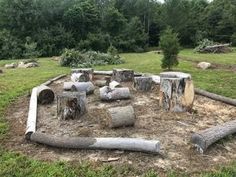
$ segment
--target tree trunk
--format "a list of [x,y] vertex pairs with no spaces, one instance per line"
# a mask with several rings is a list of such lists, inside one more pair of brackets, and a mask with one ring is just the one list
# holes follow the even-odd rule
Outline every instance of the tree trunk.
[[183,73],[175,72],[165,72],[167,73],[162,73],[160,74],[161,78],[160,89],[160,105],[163,109],[167,111],[178,112],[182,112],[191,110],[193,105],[194,97],[194,87],[191,79],[191,75]]
[[77,119],[81,116],[86,113],[86,96],[85,92],[80,93],[76,92],[63,92],[63,93],[57,96],[57,114],[59,118],[59,119],[64,120],[73,119]]
[[54,78],[49,80],[42,84],[40,85],[46,85],[47,86],[54,82],[55,81],[56,81],[62,78],[66,77],[66,74],[62,74],[64,75],[60,75]]
[[152,77],[135,77],[134,80],[134,86],[137,90],[147,92],[151,90],[152,86]]
[[116,107],[108,109],[108,115],[107,124],[110,128],[114,128],[130,126],[134,126],[135,122],[135,115],[134,110],[132,106],[126,106],[124,107]]
[[73,73],[71,76],[71,81],[74,82],[85,82],[89,81],[89,77],[84,75],[83,73]]
[[86,92],[87,95],[90,94],[94,93],[95,88],[92,82],[76,82],[72,85],[71,89],[72,91],[85,92]]
[[129,88],[116,88],[112,89],[107,86],[100,88],[100,96],[101,100],[106,101],[111,101],[125,99],[129,99],[131,97],[130,93]]
[[134,151],[150,153],[159,153],[160,151],[160,142],[156,140],[148,140],[137,138],[113,138],[109,137],[105,138],[80,137],[59,137],[36,132],[31,135],[31,141],[50,146],[58,148],[81,149],[94,149],[115,150],[119,150]]
[[117,81],[118,82],[126,82],[133,81],[134,77],[134,71],[129,69],[113,69],[113,77],[112,75],[113,80]]
[[72,69],[71,71],[72,75],[74,73],[83,73],[85,75],[86,79],[86,81],[84,82],[86,82],[93,79],[93,75],[94,69],[92,68],[80,68],[78,69]]
[[221,125],[210,128],[207,129],[199,132],[192,135],[191,142],[196,145],[197,145],[199,151],[203,153],[210,145],[223,138],[229,135],[236,133],[236,120],[232,120],[234,121],[230,121]]
[[74,83],[75,82],[64,82],[63,85],[63,89],[66,91],[70,91]]
[[52,89],[45,85],[39,85],[37,91],[38,103],[43,104],[49,104],[53,102],[54,100],[54,91],[53,93]]
[[37,92],[38,88],[36,86],[32,91],[30,100],[29,109],[27,121],[26,133],[25,134],[26,139],[28,139],[29,140],[32,133],[34,133],[36,130],[37,113]]

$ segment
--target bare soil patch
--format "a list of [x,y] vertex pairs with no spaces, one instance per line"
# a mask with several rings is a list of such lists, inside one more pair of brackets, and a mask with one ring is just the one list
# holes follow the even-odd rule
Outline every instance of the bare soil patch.
[[[151,93],[142,93],[134,90],[131,83],[123,83],[123,86],[129,86],[133,97],[129,100],[124,100],[112,102],[100,102],[99,95],[99,90],[97,87],[94,94],[87,96],[88,106],[88,113],[78,120],[70,120],[66,121],[58,120],[56,110],[56,99],[52,104],[45,106],[39,105],[38,112],[37,131],[53,134],[59,136],[78,136],[101,137],[133,137],[159,140],[161,143],[161,155],[157,155],[134,152],[113,151],[85,150],[58,149],[28,142],[24,138],[27,116],[28,112],[29,96],[23,96],[9,107],[6,114],[6,117],[10,124],[9,136],[5,139],[3,143],[6,148],[28,155],[37,159],[53,161],[55,160],[76,161],[82,161],[86,160],[98,164],[109,158],[119,158],[119,160],[110,163],[116,165],[122,165],[131,164],[136,168],[144,170],[151,168],[167,171],[171,169],[179,170],[192,173],[207,170],[211,170],[215,168],[219,165],[226,164],[236,159],[236,140],[235,136],[229,137],[224,140],[219,142],[208,149],[206,153],[203,155],[197,153],[190,142],[190,137],[193,132],[217,125],[236,118],[236,108],[201,96],[196,96],[193,113],[171,113],[161,110],[159,106],[159,86],[154,86]],[[104,126],[103,122],[105,115],[105,111],[108,107],[133,105],[136,115],[136,122],[134,127],[127,127],[116,129],[111,129]],[[64,78],[53,83],[49,86],[58,94],[63,91],[63,82],[69,80],[69,78]]]

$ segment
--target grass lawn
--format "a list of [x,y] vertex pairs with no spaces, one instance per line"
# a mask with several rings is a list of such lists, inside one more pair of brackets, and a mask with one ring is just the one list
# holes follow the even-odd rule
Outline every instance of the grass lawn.
[[[96,167],[83,163],[81,164],[76,162],[72,163],[57,162],[51,163],[37,161],[16,153],[5,150],[0,145],[0,176],[43,176],[90,176],[88,177],[99,176],[105,177],[114,176],[141,176],[142,172],[142,169],[133,169],[132,166],[114,167],[108,165]],[[40,64],[39,68],[4,70],[4,74],[0,74],[0,140],[7,137],[8,124],[4,119],[4,111],[9,104],[21,95],[25,94],[31,90],[31,88],[59,74],[68,73],[70,69],[61,67],[54,61],[45,58],[39,60]],[[233,98],[236,98],[236,76],[235,72],[223,69],[203,70],[197,69],[194,62],[182,60],[177,68],[173,68],[176,70],[191,73],[196,86],[209,91]],[[157,74],[162,71],[160,65],[162,56],[151,52],[147,53],[137,54],[121,54],[125,59],[126,63],[121,65],[113,66],[102,66],[96,67],[96,69],[105,70],[109,70],[113,68],[131,68],[138,72],[152,73]],[[194,54],[191,49],[181,51],[180,57],[186,57],[191,60],[200,61],[207,61],[216,63],[229,65],[236,64],[236,52],[227,54]],[[216,172],[202,173],[201,176],[236,176],[236,165],[235,163]],[[157,176],[158,172],[154,172],[151,170],[142,175],[152,177]],[[169,176],[182,176],[184,175],[177,172],[166,174]],[[0,68],[6,63],[14,62],[13,61],[0,61]]]

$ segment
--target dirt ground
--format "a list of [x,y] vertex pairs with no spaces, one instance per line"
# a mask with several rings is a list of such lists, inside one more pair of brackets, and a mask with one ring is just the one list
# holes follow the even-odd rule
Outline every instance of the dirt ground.
[[[88,161],[95,163],[101,163],[109,158],[119,158],[110,164],[119,165],[131,164],[136,168],[145,170],[151,168],[166,171],[173,169],[191,173],[207,170],[211,170],[217,167],[228,163],[236,159],[236,140],[235,136],[229,137],[215,144],[208,149],[204,155],[198,154],[193,146],[190,142],[190,138],[193,132],[208,128],[236,118],[236,107],[231,106],[200,96],[196,96],[192,113],[169,113],[161,110],[159,106],[158,86],[156,85],[150,93],[141,93],[133,89],[131,83],[124,83],[123,86],[129,86],[133,97],[129,100],[125,100],[106,103],[107,102],[100,102],[99,95],[99,89],[96,87],[95,93],[87,97],[88,107],[88,113],[79,119],[63,121],[57,118],[56,107],[56,98],[52,104],[38,107],[37,131],[53,134],[59,136],[78,136],[101,137],[133,137],[159,140],[161,144],[161,154],[157,155],[134,152],[95,150],[74,150],[53,148],[29,142],[24,139],[29,100],[29,96],[22,97],[14,103],[8,108],[6,116],[10,123],[10,129],[9,134],[4,143],[7,148],[41,160]],[[130,127],[113,129],[101,126],[101,120],[103,120],[104,112],[107,108],[119,106],[133,105],[136,116],[136,122],[134,127]],[[70,79],[68,77],[57,81],[50,85],[57,95],[63,91],[63,82]]]

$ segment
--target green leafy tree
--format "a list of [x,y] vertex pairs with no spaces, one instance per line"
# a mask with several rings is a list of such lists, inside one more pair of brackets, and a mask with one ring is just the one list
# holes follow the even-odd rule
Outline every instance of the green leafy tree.
[[160,46],[163,52],[164,56],[162,60],[161,68],[171,70],[172,67],[178,65],[178,61],[177,56],[179,52],[180,48],[179,42],[178,39],[177,34],[173,32],[174,31],[170,28],[167,28],[161,36],[160,41]]
[[29,36],[28,38],[27,36],[25,46],[25,50],[24,55],[23,53],[24,58],[29,59],[34,59],[40,56],[40,52],[38,51],[37,50],[37,43],[33,41],[32,40]]

